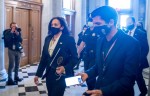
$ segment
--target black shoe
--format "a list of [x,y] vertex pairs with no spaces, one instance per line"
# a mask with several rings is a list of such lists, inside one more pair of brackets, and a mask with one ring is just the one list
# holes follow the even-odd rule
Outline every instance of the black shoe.
[[14,80],[17,82],[20,82],[24,79],[17,77],[16,76]]
[[139,96],[146,96],[146,93],[143,94],[142,92]]
[[16,85],[18,84],[11,79],[8,79],[7,84],[8,85]]

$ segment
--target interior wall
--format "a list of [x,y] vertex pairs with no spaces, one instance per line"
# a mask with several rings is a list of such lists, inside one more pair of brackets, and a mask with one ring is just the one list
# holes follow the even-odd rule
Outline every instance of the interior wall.
[[[149,23],[150,19],[150,1],[148,0],[146,0],[146,18],[145,23],[146,21],[145,25],[146,24],[145,26],[147,31],[147,35],[149,46],[149,53],[147,57],[150,65],[150,21]],[[149,95],[150,96],[150,92]]]
[[51,12],[52,8],[52,0],[42,0],[43,5],[42,12],[42,22],[41,27],[42,25],[41,30],[41,34],[42,32],[41,37],[41,51],[43,48],[44,42],[46,35],[47,37],[48,29],[48,24],[50,20],[51,17],[52,19],[52,10]]
[[42,33],[41,36],[41,51],[43,48],[44,42],[46,35],[47,37],[48,30],[48,26],[49,22],[53,17],[58,16],[62,16],[62,0],[42,0],[43,5],[42,12],[42,26],[41,30],[42,28],[41,33]]
[[81,1],[80,0],[76,0],[75,3],[76,16],[75,17],[75,41],[77,42],[78,37],[78,33],[81,31],[82,27],[80,26],[82,26],[81,23],[82,18],[81,17],[82,11],[81,10],[82,6],[81,5]]

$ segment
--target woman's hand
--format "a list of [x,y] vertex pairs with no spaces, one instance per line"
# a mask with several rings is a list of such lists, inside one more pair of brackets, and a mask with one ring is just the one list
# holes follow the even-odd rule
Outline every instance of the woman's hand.
[[34,78],[34,82],[37,86],[39,83],[38,77],[39,78],[40,77],[36,76]]
[[64,66],[61,66],[56,68],[56,73],[60,75],[63,74],[65,74],[65,70]]

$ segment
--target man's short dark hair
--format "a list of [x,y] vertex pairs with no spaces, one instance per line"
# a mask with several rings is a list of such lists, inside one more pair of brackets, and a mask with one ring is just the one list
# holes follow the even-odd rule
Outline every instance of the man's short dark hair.
[[112,18],[114,21],[114,25],[118,24],[117,23],[118,18],[118,14],[117,11],[113,8],[109,6],[103,6],[101,7],[100,7],[94,10],[91,14],[92,18],[97,17],[95,16],[100,16],[102,20],[103,19],[106,23],[109,23]]
[[131,17],[132,22],[135,23],[135,19],[133,16],[129,17],[130,19]]
[[15,22],[11,22],[10,25],[10,29],[12,25],[13,24],[18,24]]

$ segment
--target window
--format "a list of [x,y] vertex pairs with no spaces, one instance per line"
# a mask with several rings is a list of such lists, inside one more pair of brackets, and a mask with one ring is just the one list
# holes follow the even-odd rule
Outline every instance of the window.
[[72,0],[63,0],[63,8],[68,9],[72,9]]
[[130,15],[120,15],[120,28],[122,28],[126,27],[126,21],[129,16]]
[[124,0],[126,1],[120,0],[108,0],[108,5],[114,8],[118,11],[119,18],[118,22],[119,20],[118,25],[121,29],[122,29],[126,27],[126,20],[132,13],[131,14],[132,10],[131,12],[132,8],[131,5],[132,1],[130,0]]
[[116,9],[130,9],[131,7],[131,0],[124,0],[126,1],[120,0],[109,0],[109,1],[108,5]]

